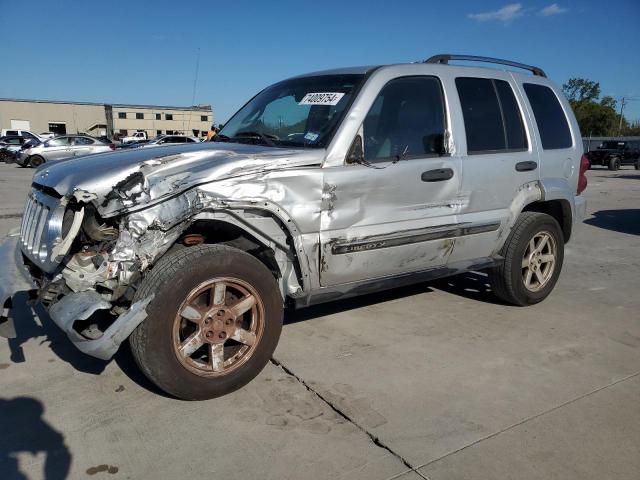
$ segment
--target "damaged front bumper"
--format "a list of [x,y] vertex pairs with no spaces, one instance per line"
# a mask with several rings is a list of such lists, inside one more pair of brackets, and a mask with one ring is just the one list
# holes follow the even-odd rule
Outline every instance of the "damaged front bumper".
[[[116,318],[110,326],[100,333],[99,337],[91,339],[87,338],[74,329],[74,322],[88,319],[98,310],[112,309],[111,303],[105,300],[94,290],[69,293],[50,307],[49,314],[54,323],[65,332],[73,344],[84,353],[103,360],[108,360],[116,353],[120,345],[147,316],[146,308],[152,299],[153,295],[133,303],[127,311]],[[0,336],[14,339],[16,335],[14,321],[11,315],[12,299],[17,292],[32,291],[38,289],[24,264],[21,251],[18,244],[19,238],[18,233],[12,233],[0,243],[0,264],[2,268],[0,275],[0,304],[3,308],[0,317]]]

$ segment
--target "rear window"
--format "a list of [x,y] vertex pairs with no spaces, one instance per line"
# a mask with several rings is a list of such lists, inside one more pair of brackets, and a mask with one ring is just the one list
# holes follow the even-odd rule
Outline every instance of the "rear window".
[[531,105],[540,135],[543,149],[557,149],[570,148],[572,144],[570,129],[564,112],[555,94],[550,88],[541,85],[524,83],[523,87]]
[[456,79],[456,85],[462,108],[466,134],[468,153],[484,153],[488,152],[499,153],[505,151],[517,151],[526,150],[528,145],[520,110],[511,87],[506,81],[493,79],[460,77]]

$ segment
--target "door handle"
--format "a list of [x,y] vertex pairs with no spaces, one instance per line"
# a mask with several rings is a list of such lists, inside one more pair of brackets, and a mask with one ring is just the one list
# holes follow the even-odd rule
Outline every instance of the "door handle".
[[454,171],[450,168],[443,168],[441,169],[436,169],[423,172],[421,176],[421,180],[425,182],[433,182],[450,180],[454,175]]
[[537,162],[533,161],[524,161],[522,162],[518,162],[515,166],[516,171],[520,172],[531,171],[537,169]]

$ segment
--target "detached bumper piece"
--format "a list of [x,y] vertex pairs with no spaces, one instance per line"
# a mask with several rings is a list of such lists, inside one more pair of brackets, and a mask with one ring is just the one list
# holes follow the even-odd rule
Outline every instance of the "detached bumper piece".
[[103,360],[109,360],[117,351],[120,345],[147,316],[146,307],[153,298],[153,295],[134,303],[128,311],[121,315],[103,332],[98,332],[97,338],[89,339],[77,332],[74,328],[74,322],[88,319],[98,310],[111,308],[111,304],[104,300],[96,291],[86,291],[69,294],[64,297],[49,309],[49,314],[58,327],[62,329],[77,348],[84,353]]
[[[153,295],[134,303],[129,310],[118,317],[103,332],[97,331],[88,339],[73,328],[75,322],[89,319],[97,310],[109,310],[112,306],[110,302],[104,300],[97,292],[91,290],[69,294],[50,307],[49,314],[58,327],[64,331],[74,345],[85,354],[107,361],[115,354],[119,346],[146,317],[146,307],[153,298]],[[13,317],[11,317],[12,299],[16,293],[26,291],[35,291],[37,287],[33,282],[30,275],[23,262],[21,250],[18,245],[19,241],[19,233],[12,233],[0,243],[0,305],[2,309],[0,316],[0,337],[15,338],[16,334]]]

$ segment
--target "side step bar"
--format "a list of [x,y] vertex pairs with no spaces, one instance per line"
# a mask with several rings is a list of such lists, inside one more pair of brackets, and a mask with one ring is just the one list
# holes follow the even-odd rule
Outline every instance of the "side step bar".
[[504,65],[522,69],[532,72],[534,76],[547,77],[544,71],[538,67],[496,58],[467,55],[440,54],[431,57],[423,61],[423,63],[437,64],[448,64],[450,60],[459,61],[468,61],[488,63]]

